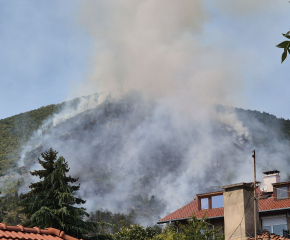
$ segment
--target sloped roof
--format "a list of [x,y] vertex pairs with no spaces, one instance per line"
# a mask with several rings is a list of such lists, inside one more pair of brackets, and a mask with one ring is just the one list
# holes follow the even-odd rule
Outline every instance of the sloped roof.
[[[204,215],[208,218],[214,218],[223,217],[224,215],[224,209],[223,207],[219,208],[209,209],[198,210],[198,199],[195,199],[195,200],[177,210],[163,218],[158,221],[158,223],[163,223],[171,221],[177,221],[188,219],[194,214],[195,214],[198,219],[202,218],[203,214]],[[266,211],[277,210],[285,208],[290,208],[290,199],[274,200],[273,194],[270,194],[271,196],[267,198],[261,199],[259,199],[258,203],[260,213],[261,212]],[[262,196],[262,192],[258,187],[257,192],[260,198]]]
[[[288,240],[290,239],[279,235],[277,235],[273,233],[270,234],[268,230],[265,229],[262,233],[257,235],[257,239],[262,240]],[[249,240],[255,240],[255,237],[251,237],[249,238],[247,239]]]
[[0,240],[10,240],[19,239],[24,240],[22,239],[29,240],[78,240],[78,239],[71,236],[65,234],[64,232],[54,228],[40,229],[38,227],[30,228],[23,227],[22,225],[12,226],[8,226],[4,223],[0,223]]
[[223,207],[219,208],[209,209],[198,210],[198,199],[195,199],[195,200],[177,210],[163,218],[158,221],[158,223],[161,223],[171,221],[184,220],[190,218],[194,213],[198,219],[202,218],[202,216],[206,215],[207,218],[222,217],[224,216],[224,209]]

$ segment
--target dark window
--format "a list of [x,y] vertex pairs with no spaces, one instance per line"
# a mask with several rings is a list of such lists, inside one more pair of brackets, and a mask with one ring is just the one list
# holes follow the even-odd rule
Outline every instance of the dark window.
[[286,230],[287,229],[287,225],[286,224],[283,224],[279,225],[274,225],[273,228],[273,233],[277,234],[278,235],[283,236],[283,230]]
[[224,207],[223,195],[219,195],[215,196],[212,196],[212,208],[217,208]]
[[208,209],[209,207],[209,199],[207,198],[201,198],[201,209]]
[[286,186],[287,187],[282,187],[276,188],[276,193],[277,199],[283,199],[288,198],[288,187]]

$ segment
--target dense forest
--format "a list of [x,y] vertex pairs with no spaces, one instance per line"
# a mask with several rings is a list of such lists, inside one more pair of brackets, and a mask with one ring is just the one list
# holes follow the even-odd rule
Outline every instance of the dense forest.
[[[45,136],[45,141],[41,142],[34,135],[43,125],[47,120],[62,113],[65,108],[74,109],[81,103],[79,99],[56,105],[50,105],[31,111],[0,120],[0,180],[2,194],[0,208],[0,221],[15,225],[22,222],[25,217],[17,212],[19,198],[18,189],[25,189],[25,181],[30,183],[29,172],[36,162],[41,152],[51,147],[57,149],[68,161],[74,175],[80,178],[82,197],[89,200],[88,204],[95,206],[90,208],[90,220],[109,223],[119,229],[138,223],[154,225],[161,215],[168,212],[167,207],[170,203],[159,193],[158,186],[163,184],[163,188],[171,187],[178,183],[187,163],[184,159],[188,158],[189,149],[196,145],[203,143],[203,137],[196,129],[196,123],[191,123],[181,128],[175,128],[172,122],[172,116],[167,112],[163,113],[156,121],[156,105],[145,103],[135,95],[131,95],[117,101],[109,99],[96,106],[81,112],[43,131],[41,136]],[[279,152],[284,151],[283,159],[289,163],[290,155],[287,149],[290,137],[290,120],[278,118],[268,113],[263,112],[217,106],[217,112],[221,114],[226,113],[234,114],[237,118],[248,131],[250,136],[238,136],[237,131],[223,123],[211,121],[210,137],[212,141],[226,142],[225,149],[218,146],[212,150],[212,163],[215,168],[205,168],[205,174],[210,186],[202,185],[203,177],[193,173],[186,184],[194,186],[195,190],[182,201],[187,202],[198,192],[208,191],[210,187],[217,188],[222,184],[216,170],[232,163],[226,160],[227,155],[231,155],[231,161],[241,165],[244,152],[248,152],[254,148],[264,150],[260,152],[263,157],[269,155],[276,157]],[[226,182],[234,179],[234,171],[229,167],[226,173]],[[161,128],[162,134],[155,134],[151,128],[158,121],[162,123],[156,128]],[[24,156],[24,165],[19,167],[19,159]],[[265,169],[266,160],[261,163],[261,169]],[[132,156],[132,148],[137,150],[136,156]],[[30,146],[29,151],[23,151],[24,146]],[[33,142],[39,143],[36,147],[31,146]],[[146,137],[151,130],[153,135]],[[129,157],[133,159],[126,165]],[[151,141],[144,142],[147,137]],[[272,162],[268,160],[268,165]]]

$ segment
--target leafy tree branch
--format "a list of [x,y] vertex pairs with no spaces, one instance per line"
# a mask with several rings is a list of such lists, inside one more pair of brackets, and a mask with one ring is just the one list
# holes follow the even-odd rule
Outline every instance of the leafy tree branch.
[[[275,47],[282,48],[284,49],[284,52],[282,54],[282,59],[281,63],[283,63],[283,62],[287,57],[287,51],[290,55],[290,41],[284,41],[282,42]],[[281,34],[288,39],[290,39],[290,31],[285,34]]]

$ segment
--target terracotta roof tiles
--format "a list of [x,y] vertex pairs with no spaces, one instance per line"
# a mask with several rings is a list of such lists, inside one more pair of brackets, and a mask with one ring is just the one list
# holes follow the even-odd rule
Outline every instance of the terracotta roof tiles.
[[198,201],[196,198],[195,200],[191,202],[183,207],[170,214],[163,218],[159,220],[159,223],[171,221],[187,219],[191,217],[194,213],[198,219],[202,218],[204,214],[207,218],[222,217],[224,216],[224,209],[223,207],[219,208],[209,209],[198,210]]
[[[224,215],[224,209],[223,207],[219,208],[209,209],[198,210],[198,199],[195,199],[195,200],[175,211],[163,218],[158,221],[158,223],[163,223],[165,222],[189,219],[194,213],[199,220],[204,214],[208,218],[223,217]],[[259,199],[259,204],[258,202],[260,212],[263,211],[276,210],[286,208],[290,208],[290,199],[274,200],[273,193],[269,198]],[[259,196],[260,197],[262,196],[262,192],[260,189],[256,189]]]
[[40,229],[37,227],[31,228],[27,228],[20,225],[14,226],[8,226],[4,223],[0,223],[0,240],[24,240],[22,239],[29,240],[78,240],[78,239],[71,236],[65,234],[64,232],[54,228]]
[[[277,235],[273,233],[270,234],[268,230],[265,229],[262,233],[257,235],[257,239],[262,240],[290,240],[290,239],[279,235]],[[248,238],[248,240],[255,240],[255,237],[250,237],[252,238]]]

